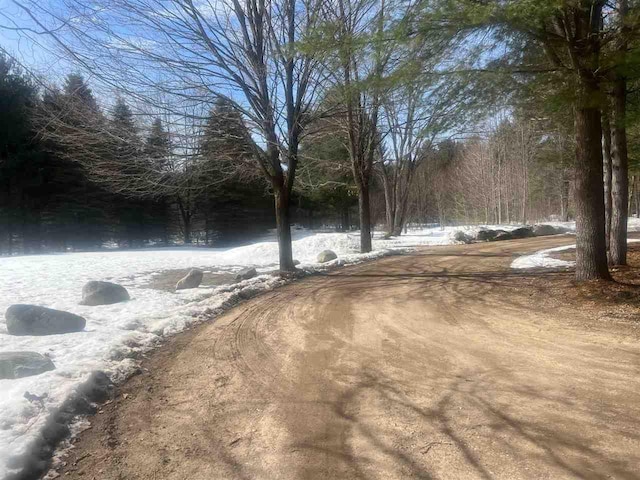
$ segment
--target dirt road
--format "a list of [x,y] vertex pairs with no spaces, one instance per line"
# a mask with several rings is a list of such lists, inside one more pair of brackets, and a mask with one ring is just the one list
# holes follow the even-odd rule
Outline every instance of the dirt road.
[[574,305],[552,304],[536,297],[529,283],[533,275],[509,271],[512,255],[575,241],[567,238],[550,238],[426,249],[412,255],[392,257],[300,281],[247,302],[215,321],[183,334],[152,355],[145,365],[149,372],[135,377],[119,391],[118,399],[97,416],[70,457],[65,478],[213,480],[218,479],[481,479],[640,478],[640,342],[632,327],[602,323]]

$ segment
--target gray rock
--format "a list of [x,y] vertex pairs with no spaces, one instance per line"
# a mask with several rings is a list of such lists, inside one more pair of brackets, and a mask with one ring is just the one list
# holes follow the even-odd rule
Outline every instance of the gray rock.
[[468,244],[472,243],[473,239],[471,236],[466,233],[462,231],[457,231],[454,236],[454,240],[458,242],[462,242],[463,243]]
[[250,279],[258,275],[256,269],[251,267],[252,268],[245,268],[241,270],[236,274],[235,279],[236,281],[240,281]]
[[15,352],[0,352],[0,379],[14,379],[37,375],[41,373],[55,369],[55,366],[49,358],[36,352],[28,351],[17,351]]
[[479,241],[491,241],[497,236],[500,231],[499,231],[487,229],[486,230],[482,230],[477,233],[476,239]]
[[197,288],[201,284],[203,277],[203,272],[198,269],[192,269],[187,275],[178,282],[176,286],[176,290],[188,289]]
[[513,239],[520,239],[534,237],[535,235],[533,231],[530,227],[520,227],[510,232]]
[[301,262],[298,260],[294,259],[293,262],[294,266],[300,265]]
[[82,305],[93,306],[114,304],[130,300],[130,297],[126,289],[122,286],[114,283],[102,281],[90,281],[84,285],[82,292],[82,299],[80,303]]
[[324,263],[338,258],[336,253],[331,250],[324,250],[318,254],[317,261],[320,263]]
[[542,225],[536,225],[533,229],[533,233],[537,236],[549,236],[558,234],[563,233],[560,229],[550,225],[540,224]]
[[503,231],[499,231],[493,239],[493,241],[498,241],[511,240],[515,237],[509,232]]
[[17,304],[9,307],[5,314],[8,333],[11,335],[42,335],[61,334],[82,331],[85,327],[86,321],[83,317],[67,312],[33,305]]

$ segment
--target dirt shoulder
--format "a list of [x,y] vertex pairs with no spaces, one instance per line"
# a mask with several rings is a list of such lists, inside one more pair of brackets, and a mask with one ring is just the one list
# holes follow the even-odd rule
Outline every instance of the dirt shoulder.
[[640,308],[630,301],[621,314],[618,302],[590,300],[575,289],[569,272],[519,272],[508,269],[515,255],[575,242],[571,237],[554,237],[426,249],[411,255],[387,258],[300,281],[250,300],[217,319],[174,338],[144,361],[144,371],[120,388],[114,401],[92,419],[92,428],[83,433],[68,458],[62,478],[129,479],[270,479],[539,478],[640,478]]

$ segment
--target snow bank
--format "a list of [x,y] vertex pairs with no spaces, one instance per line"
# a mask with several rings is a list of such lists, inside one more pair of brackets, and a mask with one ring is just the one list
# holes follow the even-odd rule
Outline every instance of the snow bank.
[[530,255],[524,255],[514,260],[511,264],[511,268],[516,269],[541,268],[563,268],[573,266],[576,262],[562,260],[551,257],[550,254],[557,252],[570,250],[575,248],[575,245],[569,245],[541,250]]

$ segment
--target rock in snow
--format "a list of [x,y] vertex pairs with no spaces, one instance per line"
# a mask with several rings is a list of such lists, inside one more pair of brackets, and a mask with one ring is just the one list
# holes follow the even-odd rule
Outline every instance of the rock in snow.
[[509,232],[503,231],[496,231],[498,232],[494,238],[493,237],[493,241],[498,241],[511,240],[515,237]]
[[542,224],[542,225],[535,225],[533,231],[536,236],[548,236],[563,233],[560,229],[555,227],[551,225],[547,225]]
[[9,307],[5,314],[7,330],[10,335],[44,335],[61,334],[82,331],[86,325],[86,321],[83,317],[64,311],[56,310],[34,305],[20,304],[16,304]]
[[514,229],[510,232],[513,239],[520,239],[534,237],[535,235],[532,229],[528,227],[522,227]]
[[108,305],[130,300],[130,297],[126,289],[122,286],[114,283],[102,281],[90,281],[83,286],[82,293],[82,300],[79,304],[89,306]]
[[317,260],[319,263],[323,263],[336,259],[337,257],[336,253],[331,250],[324,250],[318,255]]
[[480,230],[477,235],[476,239],[479,241],[490,241],[492,240],[498,235],[499,231],[488,229],[484,230]]
[[457,231],[454,236],[454,240],[458,242],[462,242],[463,243],[468,244],[472,243],[473,239],[473,237],[462,231]]
[[186,276],[179,281],[176,286],[176,290],[179,290],[197,288],[201,284],[203,277],[203,271],[198,269],[192,269]]
[[48,358],[36,352],[26,351],[17,351],[15,352],[0,352],[0,379],[14,379],[37,375],[41,373],[55,369],[53,362]]
[[251,267],[252,268],[246,268],[241,270],[236,274],[235,279],[236,281],[240,281],[250,279],[256,276],[257,276],[257,272],[255,268]]

